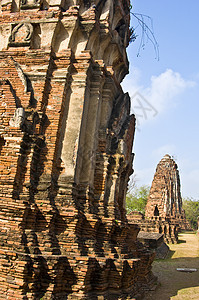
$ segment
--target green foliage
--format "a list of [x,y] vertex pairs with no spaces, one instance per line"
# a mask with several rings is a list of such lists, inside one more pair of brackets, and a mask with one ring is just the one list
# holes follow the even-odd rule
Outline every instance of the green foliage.
[[199,215],[199,200],[195,200],[191,198],[187,198],[183,199],[183,206],[182,206],[185,211],[186,217],[190,224],[193,229],[197,229],[197,219]]
[[150,187],[146,185],[144,185],[138,188],[136,187],[132,192],[127,194],[126,199],[126,207],[127,213],[130,213],[132,211],[138,211],[142,213],[145,213],[145,207],[147,202],[148,194],[149,196]]
[[135,41],[137,37],[137,33],[136,35],[135,30],[132,26],[130,29],[130,42],[129,40],[130,43]]

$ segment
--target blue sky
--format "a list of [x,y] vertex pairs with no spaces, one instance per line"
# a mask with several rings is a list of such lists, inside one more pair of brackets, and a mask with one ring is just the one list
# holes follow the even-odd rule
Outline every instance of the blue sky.
[[[132,0],[133,12],[149,15],[153,19],[154,33],[159,45],[159,62],[155,57],[153,46],[149,41],[146,45],[145,49],[140,51],[139,57],[137,57],[141,33],[138,27],[137,32],[138,36],[137,40],[128,47],[128,55],[130,63],[130,74],[124,79],[123,86],[124,91],[128,91],[132,100],[132,106],[137,117],[138,121],[138,129],[136,133],[133,152],[135,152],[134,168],[137,180],[137,185],[147,184],[151,185],[154,173],[158,162],[167,153],[174,157],[178,165],[181,181],[182,197],[192,197],[199,200],[199,141],[198,137],[199,129],[199,124],[198,120],[199,112],[199,28],[198,23],[199,1],[193,0],[190,2],[183,0],[169,0],[165,1],[153,0]],[[140,101],[148,110],[143,114],[139,108]],[[136,26],[135,18],[132,18],[132,26]]]

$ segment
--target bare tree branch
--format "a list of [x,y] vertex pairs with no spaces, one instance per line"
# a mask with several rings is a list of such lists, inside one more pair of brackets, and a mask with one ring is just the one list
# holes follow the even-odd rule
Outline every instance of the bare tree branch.
[[[140,56],[140,51],[145,49],[145,46],[148,42],[149,40],[152,44],[154,48],[155,54],[156,55],[155,58],[156,59],[159,61],[159,47],[158,43],[154,34],[153,25],[153,21],[151,17],[150,16],[138,13],[133,13],[131,10],[131,15],[137,20],[138,24],[138,25],[136,28],[136,29],[132,29],[133,37],[133,42],[137,37],[139,35],[135,35],[135,31],[138,27],[141,27],[142,32],[139,45],[138,52],[137,56]],[[148,26],[147,22],[151,23]]]

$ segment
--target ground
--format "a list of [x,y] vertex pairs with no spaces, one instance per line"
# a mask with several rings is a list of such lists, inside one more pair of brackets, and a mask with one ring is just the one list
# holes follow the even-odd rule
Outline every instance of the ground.
[[[179,235],[179,243],[174,245],[170,244],[169,246],[171,251],[168,259],[162,260],[156,260],[153,264],[153,270],[154,274],[158,277],[160,284],[154,292],[150,292],[143,300],[169,300],[167,299],[178,300],[184,299],[188,300],[193,299],[197,300],[199,299],[199,236],[194,233],[184,233]],[[198,269],[197,272],[190,273],[180,272],[175,269],[178,268],[194,268]]]

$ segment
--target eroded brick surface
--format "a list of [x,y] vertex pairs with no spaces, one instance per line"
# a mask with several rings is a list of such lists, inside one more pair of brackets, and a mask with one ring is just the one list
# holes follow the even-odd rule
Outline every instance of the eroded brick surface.
[[98,299],[118,299],[133,298],[147,290],[154,281],[151,271],[153,256],[137,240],[138,226],[127,223],[124,204],[128,179],[132,171],[133,154],[131,154],[135,127],[135,118],[130,113],[130,100],[128,94],[123,93],[120,83],[129,70],[126,49],[129,39],[129,1],[72,1],[50,0],[45,1],[27,0],[23,1],[3,0],[1,4],[0,25],[0,221],[0,299]]
[[180,229],[191,230],[191,227],[186,219],[184,210],[182,208],[182,202],[180,182],[178,167],[175,161],[167,153],[162,159],[157,166],[150,191],[146,206],[145,217],[138,213],[134,212],[128,216],[129,221],[140,225],[141,231],[164,233],[164,237],[166,242],[170,242],[175,243],[178,241],[178,233]]

